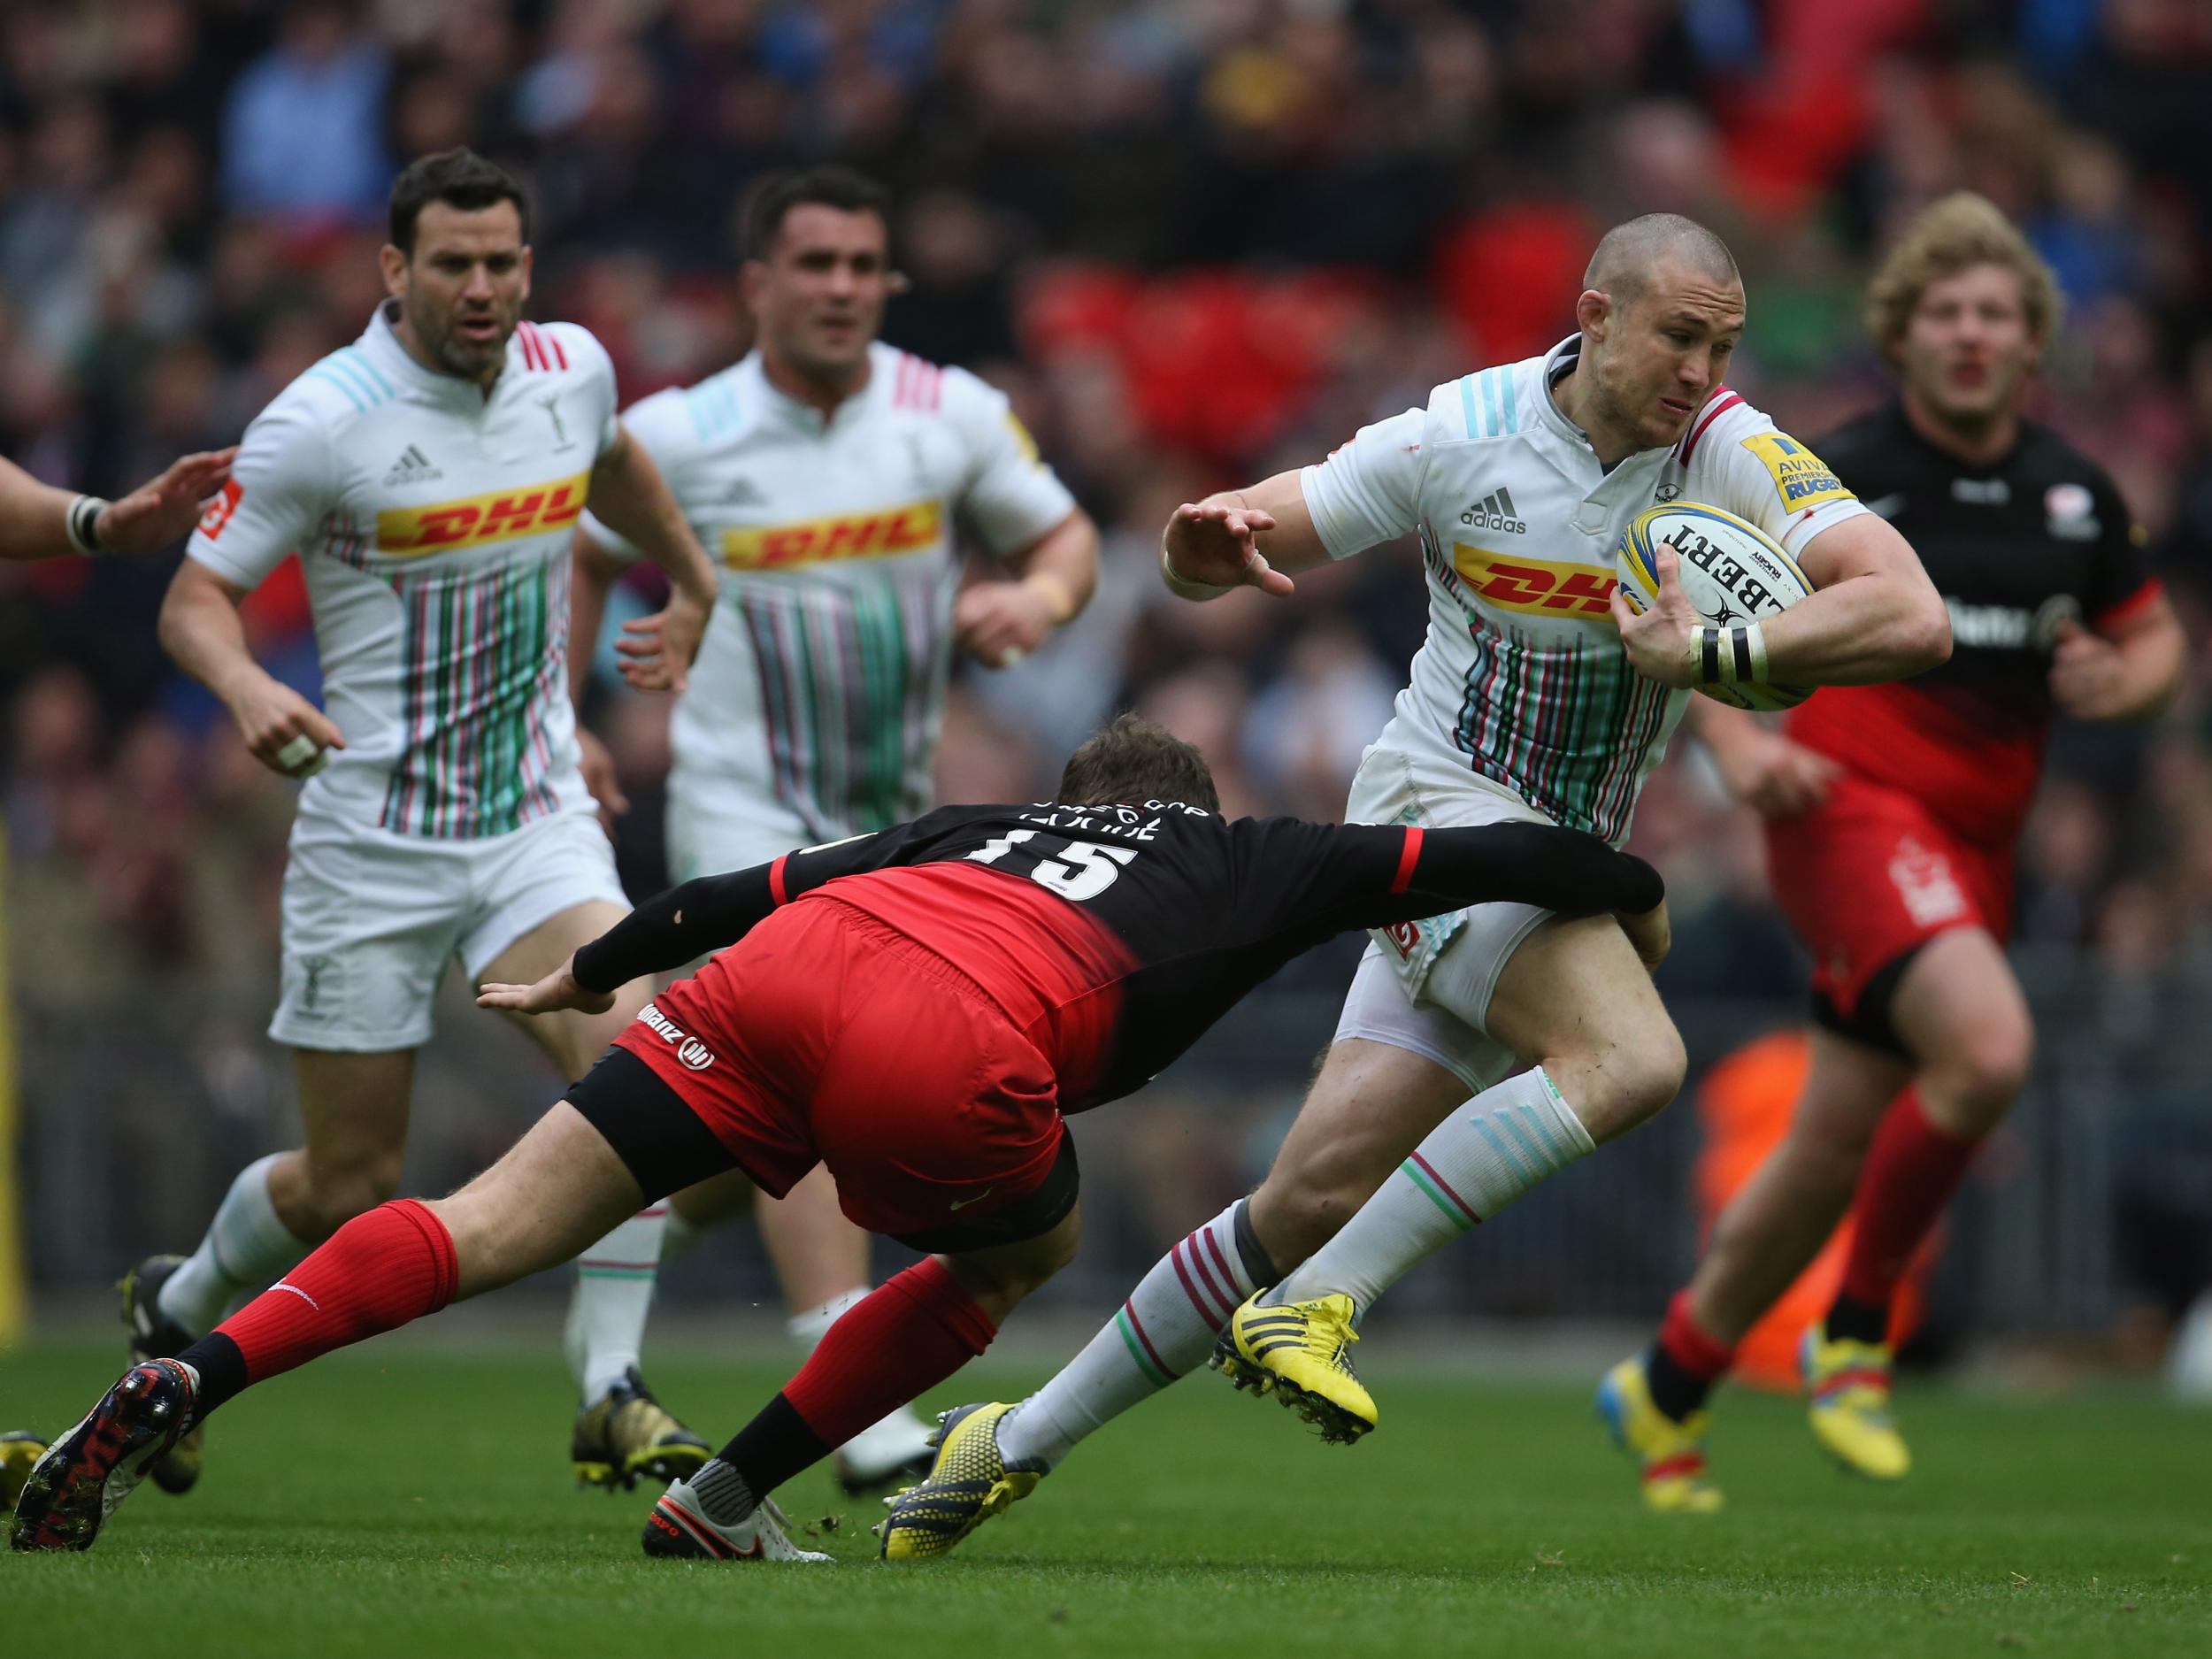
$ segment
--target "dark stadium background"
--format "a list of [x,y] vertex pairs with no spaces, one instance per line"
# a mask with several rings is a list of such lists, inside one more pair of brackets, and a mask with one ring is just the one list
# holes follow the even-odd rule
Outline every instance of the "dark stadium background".
[[[186,449],[225,444],[295,373],[357,333],[379,294],[374,258],[388,175],[413,154],[466,142],[521,169],[538,206],[535,315],[586,323],[613,351],[626,401],[718,368],[743,349],[730,230],[748,182],[772,165],[833,156],[877,172],[899,193],[895,242],[915,288],[891,309],[889,339],[1001,383],[1107,534],[1102,592],[1079,627],[1013,674],[963,678],[943,751],[948,797],[1029,797],[1099,715],[1134,704],[1204,744],[1233,809],[1337,816],[1358,749],[1380,726],[1425,617],[1417,565],[1400,549],[1302,580],[1297,601],[1175,604],[1150,574],[1158,526],[1175,501],[1312,457],[1465,368],[1540,350],[1565,332],[1583,257],[1610,219],[1660,208],[1697,215],[1732,240],[1748,280],[1752,329],[1731,380],[1788,428],[1812,438],[1881,396],[1856,313],[1871,255],[1903,215],[1952,188],[1981,189],[2019,219],[2061,274],[2071,311],[2039,410],[2118,479],[2200,649],[2180,703],[2155,727],[2064,733],[2023,850],[2020,951],[2044,1039],[2030,1096],[1970,1185],[1936,1297],[1943,1333],[2033,1336],[2069,1353],[2141,1366],[2212,1273],[2212,1115],[2200,1045],[2212,1003],[2212,595],[2211,11],[2185,0],[1544,0],[1076,4],[1071,0],[395,1],[345,6],[233,0],[13,0],[0,8],[0,449],[47,480],[115,494]],[[152,619],[174,559],[0,567],[0,695],[25,1247],[35,1291],[69,1307],[150,1248],[184,1248],[242,1161],[287,1141],[289,1070],[262,1033],[274,992],[276,895],[291,795],[157,650]],[[1082,1125],[1090,1240],[1056,1300],[1093,1310],[1265,1163],[1357,947],[1296,967],[1169,1083]],[[1393,1311],[1648,1318],[1688,1259],[1696,1118],[1690,1101],[1420,1273]],[[1764,901],[1756,837],[1692,766],[1672,765],[1646,798],[1637,840],[1671,879],[1678,946],[1663,980],[1701,1064],[1798,1014],[1800,968]],[[442,1190],[493,1153],[555,1092],[533,1054],[449,990],[419,1084],[411,1190]],[[625,872],[638,892],[657,883],[665,705],[616,695],[603,676],[595,716],[627,771]],[[706,1309],[768,1291],[742,1229],[672,1273],[670,1297]],[[315,675],[300,588],[280,577],[252,605],[257,649],[301,685]]]

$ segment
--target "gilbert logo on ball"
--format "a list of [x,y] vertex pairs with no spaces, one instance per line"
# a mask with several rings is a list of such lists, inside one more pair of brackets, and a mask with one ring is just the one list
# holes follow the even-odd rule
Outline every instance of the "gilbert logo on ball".
[[[1812,592],[1812,585],[1788,554],[1759,527],[1717,507],[1679,500],[1644,511],[1632,521],[1615,547],[1616,569],[1627,603],[1640,615],[1657,597],[1656,553],[1661,543],[1671,543],[1679,557],[1678,580],[1689,603],[1702,619],[1720,627],[1760,621],[1780,613]],[[1761,710],[1786,710],[1811,695],[1812,687],[1739,683],[1699,687],[1701,693],[1732,706]]]

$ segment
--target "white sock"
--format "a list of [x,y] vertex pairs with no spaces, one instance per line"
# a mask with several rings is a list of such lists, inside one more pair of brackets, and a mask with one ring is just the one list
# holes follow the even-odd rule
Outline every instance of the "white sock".
[[653,1204],[620,1224],[578,1258],[578,1275],[565,1332],[565,1349],[585,1403],[596,1401],[639,1362],[642,1337],[656,1282],[669,1210],[664,1202]]
[[1272,1274],[1250,1232],[1240,1249],[1238,1220],[1247,1201],[1240,1200],[1178,1243],[1143,1279],[1115,1317],[1071,1362],[1002,1422],[997,1436],[1007,1459],[1056,1467],[1076,1444],[1118,1415],[1156,1393],[1207,1360],[1217,1333],[1237,1307]]
[[841,1294],[818,1307],[789,1316],[787,1320],[787,1333],[810,1355],[837,1319],[871,1294],[869,1286],[862,1286]]
[[269,1155],[245,1167],[233,1181],[196,1251],[162,1285],[157,1300],[159,1310],[196,1337],[204,1335],[223,1319],[232,1302],[245,1290],[264,1288],[304,1258],[311,1245],[293,1234],[279,1218],[269,1194],[268,1176],[281,1153]]
[[1473,1098],[1439,1125],[1332,1240],[1269,1294],[1271,1303],[1303,1302],[1338,1293],[1348,1294],[1363,1315],[1406,1270],[1595,1148],[1585,1127],[1540,1066],[1504,1080]]

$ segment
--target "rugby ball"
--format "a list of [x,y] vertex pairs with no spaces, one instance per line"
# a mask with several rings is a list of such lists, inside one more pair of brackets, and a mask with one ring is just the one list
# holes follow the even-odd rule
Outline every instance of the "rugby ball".
[[[1659,545],[1671,542],[1679,557],[1678,580],[1686,597],[1701,618],[1718,626],[1763,620],[1780,613],[1812,592],[1812,586],[1793,559],[1757,526],[1717,507],[1682,500],[1640,512],[1623,533],[1615,550],[1617,576],[1629,607],[1640,615],[1657,598],[1658,585],[1655,561]],[[1696,687],[1703,695],[1733,707],[1766,712],[1792,708],[1811,695],[1814,687],[1739,683]]]

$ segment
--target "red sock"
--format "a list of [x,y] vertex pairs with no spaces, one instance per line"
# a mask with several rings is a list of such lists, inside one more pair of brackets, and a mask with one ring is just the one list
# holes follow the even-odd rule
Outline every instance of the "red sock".
[[1690,1310],[1690,1293],[1686,1287],[1672,1297],[1645,1368],[1647,1384],[1655,1404],[1665,1415],[1679,1422],[1703,1407],[1715,1385],[1732,1367],[1735,1351],[1698,1325]]
[[834,1322],[800,1371],[786,1386],[781,1394],[826,1447],[835,1448],[953,1374],[970,1359],[983,1353],[995,1336],[997,1327],[938,1258],[933,1256],[887,1281]]
[[1735,1348],[1714,1337],[1697,1323],[1690,1309],[1690,1293],[1686,1288],[1678,1292],[1670,1301],[1657,1339],[1660,1350],[1686,1374],[1708,1383],[1719,1379],[1732,1367]]
[[1979,1142],[1951,1134],[1929,1121],[1916,1089],[1909,1087],[1886,1110],[1875,1135],[1853,1199],[1854,1240],[1840,1290],[1841,1296],[1871,1307],[1886,1308],[1912,1257],[1955,1194]]
[[447,1305],[457,1285],[457,1260],[449,1232],[433,1212],[415,1200],[389,1201],[347,1223],[275,1285],[219,1326],[216,1334],[230,1339],[243,1359],[247,1382],[258,1383],[330,1351],[409,1323]]

